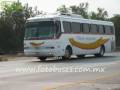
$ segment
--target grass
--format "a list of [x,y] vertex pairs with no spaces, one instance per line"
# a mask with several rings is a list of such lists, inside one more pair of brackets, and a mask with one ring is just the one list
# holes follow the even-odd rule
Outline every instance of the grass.
[[8,58],[3,56],[0,56],[0,61],[8,61]]
[[0,61],[8,61],[16,58],[17,57],[21,57],[25,56],[21,53],[17,53],[19,54],[12,54],[0,55]]

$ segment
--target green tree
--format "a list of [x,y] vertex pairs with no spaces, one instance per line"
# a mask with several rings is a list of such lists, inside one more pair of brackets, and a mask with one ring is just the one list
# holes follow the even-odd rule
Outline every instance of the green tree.
[[80,3],[78,6],[74,5],[71,6],[67,8],[65,5],[63,5],[56,10],[62,13],[71,13],[80,15],[84,17],[85,18],[89,18],[99,20],[107,20],[108,16],[108,15],[107,11],[102,8],[98,8],[97,11],[98,12],[95,12],[91,11],[93,12],[88,12],[89,4],[87,3]]
[[89,14],[88,16],[88,8],[89,4],[87,3],[80,3],[79,6],[74,6],[76,5],[70,6],[70,8],[72,13],[81,15],[85,18],[88,18]]
[[28,4],[27,3],[24,7],[23,11],[24,15],[24,16],[26,19],[32,17],[37,16],[35,15],[39,15],[43,13],[43,11],[39,11],[37,7],[37,6],[33,8],[31,6],[30,8]]
[[116,46],[119,47],[120,47],[120,15],[116,15],[113,17],[109,19],[114,23],[115,27],[115,31],[116,41]]
[[0,52],[3,51],[7,53],[10,52],[16,51],[17,47],[18,42],[17,44],[16,40],[17,42],[17,38],[14,31],[13,30],[13,26],[12,28],[13,24],[14,23],[9,22],[12,21],[12,18],[4,17],[0,17],[0,43],[1,41],[0,46]]
[[69,13],[69,9],[64,5],[63,5],[57,9],[58,12],[63,13]]
[[6,3],[8,2],[3,2],[2,5],[2,9],[6,17],[7,16],[11,16],[11,15],[13,11],[15,12],[19,12],[24,9],[23,8],[23,7],[21,3],[19,2],[12,2]]
[[97,12],[91,12],[91,16],[90,14],[91,19],[103,20],[107,20],[108,15],[107,10],[106,12],[103,8],[99,8],[98,7]]
[[[22,51],[23,49],[24,32],[25,31],[24,26],[27,18],[32,17],[30,16],[34,16],[41,13],[41,11],[40,13],[37,9],[37,7],[33,8],[28,6],[28,4],[24,5],[26,6],[21,6],[23,5],[19,2],[14,2],[10,3],[6,3],[2,4],[2,8],[3,10],[0,20],[2,24],[1,23],[0,33],[2,33],[2,30],[7,31],[8,31],[8,32],[4,32],[2,36],[7,37],[6,35],[10,35],[8,34],[12,35],[9,32],[9,30],[12,34],[14,38],[14,40],[11,35],[11,38],[8,39],[11,41],[15,41],[13,42],[9,42],[9,43],[10,44],[6,44],[4,43],[8,43],[8,42],[5,38],[3,38],[4,42],[0,48],[6,47],[6,49],[8,45],[14,45],[14,46],[16,49],[16,51]],[[7,48],[10,48],[6,50],[10,51],[10,50],[12,51],[13,49],[9,47]],[[5,24],[5,22],[8,22],[8,19],[10,24]],[[6,27],[10,27],[9,29]]]
[[88,18],[88,8],[89,4],[87,3],[80,3],[79,6],[73,5],[67,8],[65,5],[63,5],[56,10],[59,11],[61,13],[70,13],[82,15],[84,18]]

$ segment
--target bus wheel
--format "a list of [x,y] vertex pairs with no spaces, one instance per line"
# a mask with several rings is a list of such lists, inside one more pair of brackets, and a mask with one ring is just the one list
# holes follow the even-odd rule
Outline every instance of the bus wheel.
[[96,57],[100,57],[104,56],[105,51],[105,47],[103,46],[102,45],[98,54],[95,54]]
[[78,58],[84,58],[86,56],[84,55],[77,55]]
[[38,57],[38,59],[40,59],[42,61],[46,61],[47,57]]
[[65,50],[65,55],[61,58],[64,59],[70,59],[72,54],[72,49],[69,45]]

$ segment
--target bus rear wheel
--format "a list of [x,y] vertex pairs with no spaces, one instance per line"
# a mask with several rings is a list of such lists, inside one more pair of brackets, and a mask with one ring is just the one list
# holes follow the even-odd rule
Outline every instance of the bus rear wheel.
[[40,59],[42,61],[46,61],[47,57],[38,57],[38,59]]
[[105,51],[105,47],[103,46],[101,46],[100,49],[99,53],[94,55],[97,57],[101,57],[104,56]]

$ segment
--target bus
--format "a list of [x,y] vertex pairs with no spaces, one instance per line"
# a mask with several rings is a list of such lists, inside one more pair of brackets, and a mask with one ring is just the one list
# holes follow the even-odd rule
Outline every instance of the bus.
[[38,57],[41,61],[45,61],[48,57],[61,57],[64,59],[68,59],[73,55],[77,56],[78,58],[83,57],[85,57],[85,55],[95,55],[96,57],[100,57],[104,55],[104,53],[106,53],[114,51],[115,47],[115,32],[114,25],[112,22],[106,21],[94,20],[88,19],[84,19],[82,16],[73,14],[54,14],[52,15],[44,15],[33,17],[28,19],[25,26],[24,48],[24,54],[28,56],[33,56]]

